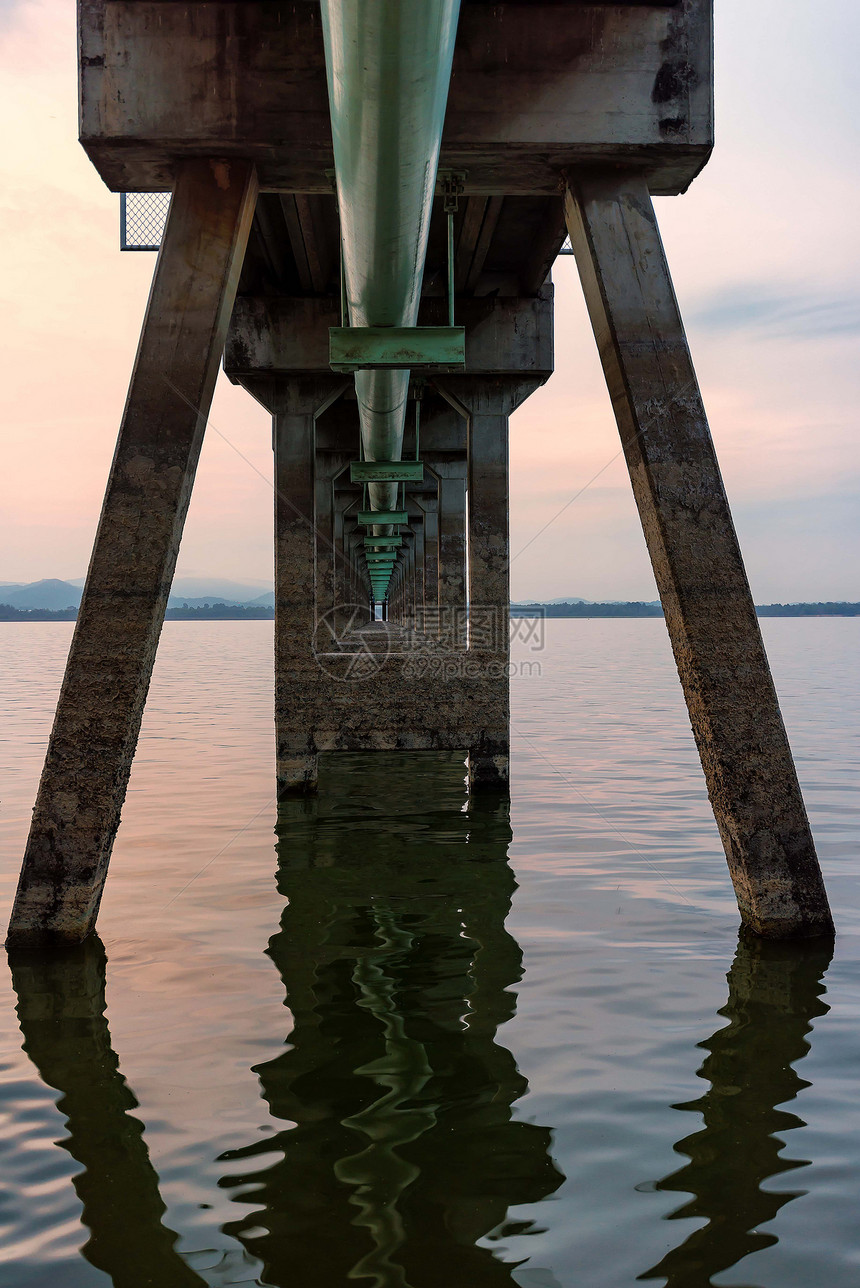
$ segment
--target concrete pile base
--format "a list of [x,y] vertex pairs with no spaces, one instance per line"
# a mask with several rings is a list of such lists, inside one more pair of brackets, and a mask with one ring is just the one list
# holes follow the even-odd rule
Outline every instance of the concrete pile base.
[[462,751],[467,754],[470,790],[507,791],[509,774],[509,696],[508,653],[444,647],[439,641],[387,623],[366,623],[335,642],[323,638],[320,651],[292,657],[276,678],[277,773],[279,798],[316,790],[319,753],[335,751],[406,750]]

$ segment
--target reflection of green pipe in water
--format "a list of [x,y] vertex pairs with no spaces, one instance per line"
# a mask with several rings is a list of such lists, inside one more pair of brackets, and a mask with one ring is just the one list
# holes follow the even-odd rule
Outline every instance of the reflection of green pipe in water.
[[89,1262],[109,1276],[115,1288],[204,1288],[205,1282],[183,1260],[174,1247],[178,1237],[161,1223],[165,1206],[143,1136],[143,1125],[130,1113],[138,1104],[119,1070],[105,1016],[105,953],[99,938],[92,936],[78,946],[50,950],[14,949],[9,956],[25,1050],[45,1083],[62,1093],[57,1106],[67,1118],[68,1138],[61,1144],[85,1169],[72,1180],[83,1206],[82,1220],[92,1234],[82,1251]]
[[762,1187],[770,1177],[808,1165],[804,1160],[782,1158],[783,1143],[776,1135],[805,1125],[801,1117],[776,1107],[793,1100],[807,1084],[792,1067],[806,1055],[812,1020],[827,1013],[822,980],[832,957],[831,940],[800,944],[764,940],[742,934],[729,976],[729,999],[720,1013],[730,1021],[702,1045],[710,1052],[698,1074],[712,1084],[700,1099],[674,1107],[702,1114],[703,1128],[680,1141],[675,1149],[691,1161],[656,1185],[656,1190],[691,1194],[692,1198],[669,1215],[668,1220],[699,1218],[708,1221],[639,1279],[666,1279],[666,1288],[709,1288],[713,1276],[734,1266],[744,1256],[777,1243],[777,1235],[759,1229],[804,1190],[773,1192]]
[[290,1122],[284,1130],[224,1156],[234,1162],[281,1149],[284,1158],[268,1168],[224,1177],[237,1202],[252,1204],[249,1214],[228,1227],[264,1265],[264,1283],[336,1288],[355,1281],[390,1288],[513,1288],[512,1269],[477,1241],[503,1226],[510,1205],[538,1202],[563,1181],[551,1158],[549,1129],[513,1119],[513,1104],[528,1088],[510,1053],[495,1040],[498,1027],[514,1013],[516,985],[522,972],[520,948],[503,927],[516,882],[506,860],[510,831],[505,805],[465,801],[462,760],[449,755],[373,753],[324,759],[325,788],[317,799],[286,802],[279,819],[279,889],[290,900],[269,950],[282,976],[294,1024],[287,1051],[257,1069],[273,1117]]
[[370,1106],[343,1120],[344,1125],[367,1136],[372,1143],[361,1153],[339,1160],[334,1169],[336,1177],[354,1190],[350,1200],[361,1212],[354,1224],[369,1229],[375,1249],[352,1268],[352,1278],[373,1278],[374,1288],[398,1288],[406,1283],[401,1268],[392,1264],[391,1257],[405,1242],[405,1231],[397,1203],[410,1184],[420,1175],[420,1168],[402,1159],[396,1149],[413,1141],[435,1124],[435,1106],[407,1106],[418,1098],[433,1073],[422,1044],[406,1036],[404,1017],[397,1011],[394,980],[384,972],[383,963],[387,955],[405,954],[413,947],[413,937],[398,925],[390,908],[377,906],[372,910],[382,951],[379,957],[361,958],[352,977],[360,995],[357,1005],[365,1007],[383,1027],[385,1055],[355,1069],[357,1074],[370,1077],[389,1090]]

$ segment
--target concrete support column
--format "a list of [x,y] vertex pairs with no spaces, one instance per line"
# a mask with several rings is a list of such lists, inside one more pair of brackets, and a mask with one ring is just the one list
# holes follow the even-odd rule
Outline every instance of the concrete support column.
[[[481,409],[470,410],[469,421],[468,489],[469,519],[468,541],[470,614],[474,610],[492,617],[492,647],[507,650],[510,594],[509,557],[508,458],[508,414],[507,399],[503,390],[499,398],[477,396],[472,405]],[[470,643],[481,647],[480,621],[476,619],[470,627]]]
[[348,570],[346,560],[344,541],[344,498],[335,494],[333,501],[332,529],[333,533],[333,571],[335,614],[335,629],[339,635],[345,624],[344,614],[341,610],[349,601],[347,591]]
[[[342,391],[343,381],[326,377],[296,377],[278,379],[273,397],[275,460],[275,696],[278,796],[315,790],[317,775],[317,751],[310,741],[298,742],[292,724],[294,678],[313,656],[317,626],[317,502],[315,419]],[[321,623],[317,647],[325,647],[327,621]]]
[[349,494],[339,490],[338,485],[351,458],[351,453],[320,452],[318,447],[316,461],[317,554],[317,618],[321,618],[327,613],[331,613],[333,628],[337,633],[349,619],[349,614],[341,610],[352,602],[353,587],[344,562],[343,533],[343,516],[345,508],[354,503],[354,498]]
[[364,536],[367,529],[358,526],[354,512],[345,521],[345,550],[350,598],[348,602],[349,612],[349,619],[353,627],[361,626],[369,614],[369,608],[366,614],[363,606],[369,602],[369,589],[366,584],[362,573]]
[[423,578],[423,597],[425,608],[425,615],[422,629],[425,633],[429,630],[436,631],[438,619],[439,597],[439,549],[438,526],[438,497],[422,496],[419,503],[424,513],[424,555]]
[[403,573],[402,592],[403,596],[402,609],[402,616],[404,625],[414,626],[415,603],[414,586],[415,562],[415,538],[414,529],[411,528],[404,542],[405,550],[403,565]]
[[615,413],[709,792],[744,923],[760,935],[781,939],[832,934],[830,911],[746,576],[646,182],[642,175],[578,171],[565,198],[567,223]]
[[353,605],[357,602],[357,590],[356,571],[353,560],[352,537],[355,529],[354,514],[348,514],[344,511],[342,515],[342,560],[340,569],[341,601],[344,609],[343,622],[345,627],[351,618]]
[[[469,617],[468,640],[470,651],[481,652],[498,676],[498,682],[508,694],[510,592],[509,587],[509,501],[508,428],[510,414],[536,386],[538,382],[486,377],[440,383],[439,390],[467,421]],[[468,766],[471,791],[507,790],[509,781],[509,730],[506,700],[504,727],[484,731],[480,744],[469,748]]]
[[[508,690],[510,590],[509,585],[508,439],[508,419],[512,402],[506,389],[485,383],[468,392],[468,471],[469,649],[483,649],[496,655],[500,682]],[[510,734],[508,724],[503,729],[487,731],[480,745],[468,748],[468,771],[470,792],[509,789]]]
[[254,167],[245,161],[196,159],[180,163],[99,524],[42,777],[9,930],[9,943],[42,938],[78,942],[93,930],[122,807],[202,441],[255,206],[257,185]]
[[423,512],[420,521],[415,523],[415,563],[413,575],[414,581],[414,611],[413,626],[416,631],[423,632],[424,628],[424,580],[425,558],[425,535],[423,517]]
[[447,644],[456,648],[466,647],[466,459],[455,459],[449,461],[433,460],[432,467],[439,480],[438,511],[439,557],[439,605],[442,637]]
[[333,491],[332,480],[329,474],[317,474],[316,485],[317,538],[317,583],[316,587],[317,613],[319,617],[332,614],[335,605],[333,523]]
[[354,515],[343,513],[342,522],[342,559],[340,573],[341,590],[340,594],[343,611],[343,629],[348,629],[353,616],[354,606],[358,601],[358,590],[354,560],[353,538],[355,530]]
[[316,519],[316,601],[317,615],[321,618],[333,613],[336,600],[334,538],[334,497],[332,465],[330,461],[317,455],[315,477],[316,495],[315,499]]

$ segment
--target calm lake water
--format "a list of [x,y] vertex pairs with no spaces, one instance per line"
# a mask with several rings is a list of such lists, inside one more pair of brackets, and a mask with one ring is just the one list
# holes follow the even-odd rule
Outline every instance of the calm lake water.
[[[276,813],[273,793],[272,626],[269,622],[167,623],[95,942],[59,960],[15,962],[14,981],[4,967],[0,1011],[0,1282],[8,1288],[265,1284],[294,1288],[626,1288],[644,1280],[674,1288],[857,1288],[860,1268],[860,620],[772,619],[762,623],[839,930],[835,952],[738,942],[737,913],[661,620],[548,621],[544,651],[517,650],[542,671],[513,681],[513,797],[510,810],[467,802],[459,756],[358,756],[324,759],[319,799]],[[2,916],[7,917],[71,629],[70,624],[2,624]]]

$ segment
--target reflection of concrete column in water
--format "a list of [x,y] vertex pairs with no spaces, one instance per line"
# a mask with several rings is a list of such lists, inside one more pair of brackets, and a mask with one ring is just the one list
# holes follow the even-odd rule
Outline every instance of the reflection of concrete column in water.
[[265,1282],[314,1288],[341,1288],[354,1280],[382,1288],[511,1288],[510,1269],[475,1242],[504,1223],[509,1205],[540,1201],[563,1180],[550,1159],[550,1129],[512,1120],[512,1105],[528,1088],[510,1053],[495,1042],[496,1030],[515,1010],[513,987],[522,975],[520,948],[503,927],[516,883],[505,859],[510,830],[504,807],[473,800],[464,814],[463,766],[456,756],[421,755],[421,770],[391,754],[373,753],[322,762],[330,778],[317,800],[288,802],[280,815],[279,886],[290,902],[268,950],[282,975],[294,1021],[287,1052],[257,1069],[272,1115],[296,1125],[225,1156],[233,1161],[280,1149],[284,1158],[266,1170],[230,1175],[221,1184],[239,1188],[236,1199],[257,1209],[228,1227],[264,1265]]
[[802,1191],[771,1191],[762,1187],[771,1176],[808,1165],[806,1160],[783,1158],[781,1134],[806,1124],[797,1115],[779,1108],[809,1085],[791,1067],[806,1055],[812,1019],[827,1013],[822,980],[833,953],[829,940],[798,945],[742,935],[729,976],[729,999],[720,1013],[730,1021],[703,1045],[710,1053],[698,1074],[712,1085],[700,1099],[674,1107],[702,1115],[704,1127],[678,1143],[675,1150],[691,1161],[656,1185],[657,1190],[691,1194],[691,1200],[670,1214],[668,1219],[707,1218],[707,1222],[639,1279],[666,1278],[666,1288],[706,1288],[713,1276],[730,1268],[748,1254],[777,1243],[777,1235],[759,1230]]
[[92,1234],[82,1252],[91,1264],[108,1274],[115,1288],[192,1288],[205,1283],[175,1252],[176,1235],[161,1223],[165,1208],[159,1190],[159,1181],[143,1138],[143,1125],[129,1113],[138,1104],[120,1072],[105,1018],[105,955],[101,942],[94,935],[76,947],[44,953],[22,948],[9,953],[24,1048],[44,1082],[62,1093],[57,1106],[66,1117],[69,1136],[62,1144],[85,1169],[72,1180],[83,1206],[82,1221]]

